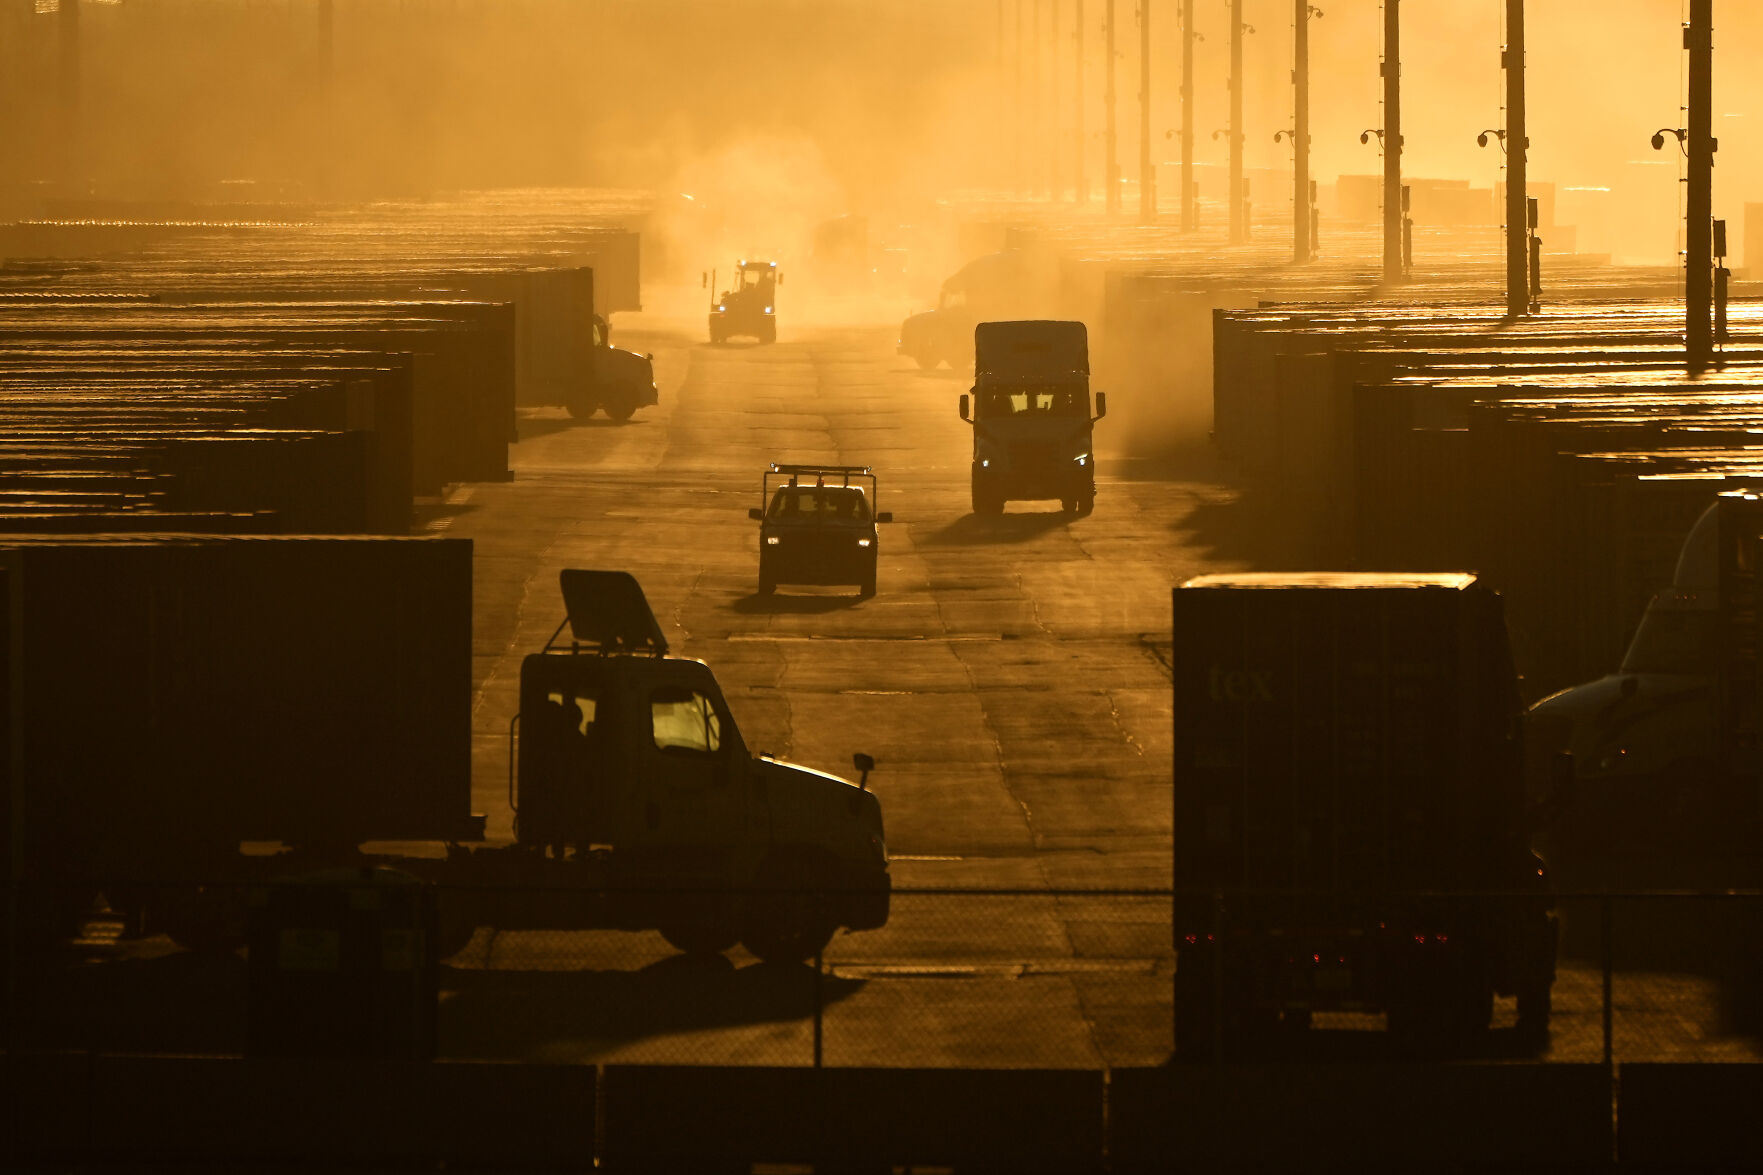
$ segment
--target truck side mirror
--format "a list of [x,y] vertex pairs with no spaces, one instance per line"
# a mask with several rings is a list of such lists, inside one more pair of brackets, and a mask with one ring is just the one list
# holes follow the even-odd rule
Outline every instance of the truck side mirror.
[[962,420],[971,422],[970,407],[970,394],[962,393],[959,399],[959,413]]
[[1100,419],[1106,416],[1107,412],[1107,397],[1105,392],[1097,392],[1096,397],[1096,414],[1095,419]]
[[867,776],[875,767],[875,762],[872,756],[860,752],[853,755],[853,765],[860,773],[860,790],[867,790]]
[[754,507],[749,509],[748,514],[750,519],[758,521],[763,521],[764,516],[764,512],[762,508]]
[[890,523],[894,520],[892,512],[882,511],[884,512],[877,512],[874,520],[878,523]]

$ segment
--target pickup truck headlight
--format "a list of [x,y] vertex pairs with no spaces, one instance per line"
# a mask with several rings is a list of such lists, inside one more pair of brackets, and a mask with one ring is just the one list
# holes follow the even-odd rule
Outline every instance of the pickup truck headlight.
[[766,545],[778,545],[780,542],[780,537],[775,535],[771,536],[766,536],[764,542],[765,540]]

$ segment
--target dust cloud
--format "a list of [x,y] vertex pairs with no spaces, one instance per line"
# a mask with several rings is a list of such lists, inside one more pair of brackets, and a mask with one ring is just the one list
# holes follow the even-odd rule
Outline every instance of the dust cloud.
[[[72,22],[61,0],[0,0],[0,112],[9,164],[0,188],[0,216],[37,217],[68,198],[309,203],[436,195],[455,190],[560,186],[644,191],[645,283],[656,306],[699,312],[703,274],[757,254],[780,262],[790,322],[889,321],[934,304],[940,284],[967,262],[1004,246],[1012,223],[1100,232],[1106,135],[1104,13],[1115,12],[1115,118],[1124,209],[1137,208],[1139,4],[1126,0],[750,0],[82,0]],[[1672,145],[1653,151],[1651,133],[1682,123],[1681,0],[1552,0],[1528,5],[1530,177],[1553,188],[1551,246],[1626,262],[1674,263],[1680,237],[1680,160]],[[1501,0],[1409,0],[1403,7],[1405,175],[1467,190],[1449,215],[1497,231],[1501,153],[1475,136],[1503,124]],[[1376,217],[1376,203],[1353,205],[1339,179],[1379,172],[1378,146],[1358,136],[1381,125],[1381,5],[1370,0],[1324,0],[1311,26],[1313,171],[1323,187],[1324,240],[1353,218]],[[1292,0],[1244,0],[1244,152],[1257,216],[1272,223],[1290,214],[1290,146],[1273,138],[1291,125]],[[1716,210],[1742,244],[1746,201],[1763,197],[1763,79],[1747,63],[1763,32],[1763,4],[1716,5]],[[1205,306],[1175,320],[1137,324],[1130,349],[1106,358],[1121,387],[1179,387],[1150,416],[1203,428]],[[1228,156],[1228,3],[1197,3],[1193,143],[1206,221],[1217,232]],[[1150,142],[1166,216],[1174,209],[1181,144],[1179,8],[1170,0],[1144,0],[1151,19]],[[1100,277],[1071,271],[1049,313],[1101,313]],[[1439,207],[1416,207],[1417,228],[1440,222]],[[1133,432],[1157,437],[1156,419],[1133,419]]]

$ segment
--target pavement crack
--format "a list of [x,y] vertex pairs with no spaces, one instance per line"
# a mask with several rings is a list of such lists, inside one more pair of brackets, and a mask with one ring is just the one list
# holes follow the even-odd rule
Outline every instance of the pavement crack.
[[1126,726],[1114,694],[1109,693],[1110,716],[1123,741],[1134,750],[1137,755],[1143,759],[1146,755],[1146,751],[1143,745],[1133,736]]

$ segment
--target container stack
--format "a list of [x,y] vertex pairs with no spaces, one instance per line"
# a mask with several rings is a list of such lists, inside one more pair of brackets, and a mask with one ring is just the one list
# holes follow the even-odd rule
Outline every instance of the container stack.
[[0,414],[10,439],[0,450],[0,532],[406,533],[416,499],[439,496],[455,483],[506,478],[517,404],[560,404],[593,375],[594,315],[637,307],[637,237],[616,222],[631,211],[610,195],[535,193],[322,210],[289,205],[152,206],[86,201],[55,201],[38,219],[0,227]]
[[1698,514],[1720,489],[1755,483],[1763,460],[1763,308],[1746,302],[1732,307],[1732,336],[1714,369],[1686,370],[1681,341],[1682,305],[1658,298],[1572,303],[1515,322],[1484,306],[1272,306],[1215,315],[1215,438],[1266,504],[1289,524],[1285,548],[1297,562],[1371,570],[1474,569],[1506,596],[1518,654],[1531,696],[1613,670],[1651,592],[1669,584],[1678,547]]

